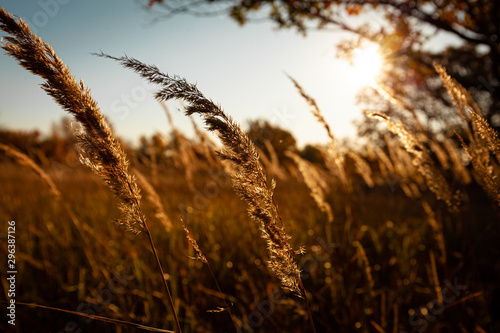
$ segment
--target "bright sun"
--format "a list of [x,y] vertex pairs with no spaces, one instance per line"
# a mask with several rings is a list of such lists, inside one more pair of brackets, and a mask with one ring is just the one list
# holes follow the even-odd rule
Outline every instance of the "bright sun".
[[352,59],[350,63],[351,67],[350,74],[350,81],[357,85],[362,86],[374,84],[377,77],[380,73],[382,66],[382,60],[378,44],[370,43],[353,50]]

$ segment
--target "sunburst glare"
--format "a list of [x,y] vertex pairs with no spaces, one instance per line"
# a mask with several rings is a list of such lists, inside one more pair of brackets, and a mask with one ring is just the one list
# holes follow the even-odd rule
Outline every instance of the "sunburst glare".
[[366,44],[353,50],[352,57],[350,63],[350,81],[361,88],[361,87],[374,84],[382,69],[382,59],[379,46],[373,43]]

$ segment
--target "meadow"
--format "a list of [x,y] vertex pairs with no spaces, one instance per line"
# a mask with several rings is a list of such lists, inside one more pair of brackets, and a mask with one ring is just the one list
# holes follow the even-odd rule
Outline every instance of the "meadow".
[[[294,81],[330,141],[318,147],[319,161],[308,161],[300,151],[289,150],[279,155],[276,142],[253,143],[238,124],[185,80],[167,75],[135,59],[109,57],[159,86],[158,100],[180,99],[185,102],[187,116],[203,118],[207,128],[197,128],[196,138],[187,138],[172,124],[170,137],[153,136],[138,149],[127,148],[114,134],[83,84],[76,81],[48,45],[29,33],[29,29],[0,9],[0,28],[10,35],[1,47],[28,69],[45,80],[44,88],[83,127],[73,136],[27,140],[19,133],[3,133],[0,148],[0,216],[5,236],[8,221],[16,220],[16,327],[2,320],[0,329],[7,332],[129,332],[170,330],[188,332],[492,332],[500,331],[500,224],[500,142],[497,132],[489,126],[469,94],[437,64],[435,70],[456,108],[460,130],[447,137],[408,127],[383,113],[367,112],[367,116],[384,123],[384,140],[353,149],[339,144],[312,97]],[[2,238],[1,258],[7,258],[7,236]],[[8,282],[2,277],[3,299],[8,300]],[[206,135],[205,129],[218,135],[219,143]],[[53,308],[87,314],[85,318]]]

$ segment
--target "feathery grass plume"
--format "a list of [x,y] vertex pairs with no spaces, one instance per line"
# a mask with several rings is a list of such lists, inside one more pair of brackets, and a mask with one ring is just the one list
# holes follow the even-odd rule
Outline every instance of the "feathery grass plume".
[[479,137],[484,141],[486,146],[490,152],[494,155],[498,163],[500,164],[500,139],[498,134],[483,117],[479,114],[475,112],[471,112],[472,119],[475,126],[475,130]]
[[500,181],[498,175],[498,173],[491,163],[490,155],[487,148],[476,141],[472,141],[468,146],[461,137],[459,137],[462,143],[462,145],[472,164],[474,170],[479,177],[478,182],[492,199],[496,201],[500,207]]
[[452,166],[452,170],[455,178],[459,180],[464,184],[469,184],[471,181],[471,177],[469,172],[464,165],[460,151],[454,143],[450,138],[446,137],[443,141],[443,145],[446,150],[450,159]]
[[452,100],[452,102],[455,106],[460,117],[466,121],[469,136],[472,136],[473,131],[472,126],[472,120],[470,114],[466,111],[471,110],[476,113],[478,114],[482,114],[478,106],[472,98],[466,89],[450,76],[447,73],[444,67],[441,66],[434,63],[434,69],[438,74]]
[[161,101],[172,99],[184,100],[188,105],[185,111],[187,115],[197,114],[202,117],[209,130],[216,133],[225,147],[217,153],[221,159],[232,161],[239,171],[233,176],[233,186],[237,194],[248,203],[248,212],[251,218],[259,224],[262,236],[266,241],[270,259],[268,265],[270,269],[280,281],[282,289],[305,299],[312,329],[315,330],[306,292],[303,285],[293,249],[289,243],[290,236],[285,231],[277,205],[274,200],[273,193],[276,185],[274,181],[269,185],[259,160],[254,144],[235,122],[218,106],[204,96],[195,85],[188,83],[185,79],[175,76],[170,76],[161,72],[157,67],[147,65],[133,58],[123,57],[118,58],[101,53],[100,56],[118,61],[123,66],[133,70],[149,81],[163,87],[156,94],[156,98]]
[[438,73],[459,114],[464,118],[468,126],[469,145],[465,144],[464,140],[460,137],[462,145],[470,160],[475,171],[478,175],[480,179],[479,183],[483,187],[490,197],[500,205],[500,184],[499,180],[500,172],[498,168],[491,161],[490,152],[494,156],[498,163],[500,163],[500,141],[498,137],[498,133],[492,128],[482,116],[479,108],[466,89],[455,80],[449,76],[444,68],[434,63],[435,69]]
[[21,19],[17,20],[0,6],[0,29],[8,34],[1,46],[8,54],[16,59],[21,66],[44,79],[42,89],[78,121],[83,128],[76,135],[84,156],[80,160],[85,164],[96,174],[101,177],[117,198],[122,217],[117,223],[125,229],[134,233],[145,232],[148,236],[169,301],[172,308],[177,327],[181,331],[170,291],[164,278],[164,274],[145,218],[140,207],[140,192],[134,178],[128,171],[128,163],[121,145],[101,113],[88,88],[86,88],[82,80],[78,82],[61,59],[59,59],[50,45],[31,32],[29,26]]
[[437,198],[447,203],[448,207],[452,210],[457,208],[458,203],[443,175],[439,171],[430,157],[427,150],[420,142],[414,134],[406,129],[404,125],[400,122],[396,123],[387,115],[377,112],[367,112],[367,116],[386,123],[389,131],[397,135],[400,139],[405,148],[413,157],[413,163],[424,177],[428,188],[435,193]]
[[370,167],[370,166],[365,159],[360,156],[361,155],[351,150],[349,150],[347,154],[355,163],[355,168],[358,173],[363,179],[368,187],[372,188],[374,187],[374,183],[372,177],[372,171]]
[[427,215],[427,220],[429,224],[433,230],[433,234],[438,246],[440,252],[440,256],[439,260],[441,264],[446,265],[446,260],[447,254],[444,237],[441,224],[437,222],[435,214],[430,206],[426,201],[422,201],[422,206]]
[[419,134],[422,134],[426,132],[417,115],[414,108],[400,97],[393,89],[386,85],[381,82],[380,81],[370,87],[375,90],[378,94],[386,99],[391,103],[399,107],[408,112],[411,116],[418,130]]
[[384,137],[390,157],[390,161],[394,168],[394,174],[400,178],[398,182],[399,185],[407,197],[412,198],[417,198],[421,196],[419,189],[417,184],[422,184],[424,181],[415,167],[411,156],[401,145],[397,140],[390,138],[387,134]]
[[369,290],[372,297],[374,296],[374,282],[372,274],[372,269],[364,248],[362,244],[358,241],[353,241],[353,245],[358,248],[359,253],[362,259],[364,265],[366,277],[368,282]]
[[421,184],[425,184],[425,180],[423,176],[415,165],[411,154],[398,142],[397,143],[393,140],[394,149],[395,149],[398,162],[401,166],[404,171],[404,175],[416,183]]
[[115,57],[101,53],[99,56],[115,60],[125,67],[133,70],[149,81],[163,87],[156,94],[156,98],[161,101],[176,99],[184,100],[187,104],[186,115],[198,114],[202,117],[209,130],[217,133],[224,146],[218,153],[220,158],[232,161],[238,168],[238,173],[233,176],[233,186],[238,195],[248,203],[248,211],[251,218],[260,224],[262,237],[266,240],[270,259],[268,264],[272,272],[278,277],[284,290],[295,294],[301,297],[306,297],[302,284],[298,267],[294,257],[294,252],[289,243],[290,238],[282,224],[278,209],[273,198],[274,182],[269,186],[253,143],[235,122],[218,106],[208,99],[198,90],[196,86],[177,76],[172,76],[162,73],[157,67],[148,65],[129,57]]
[[304,98],[311,108],[311,113],[315,116],[317,120],[325,129],[330,140],[331,141],[336,141],[336,139],[333,134],[329,126],[321,112],[316,102],[312,97],[307,94],[297,81],[290,76],[288,75],[289,79],[292,81],[302,97]]
[[344,188],[348,193],[352,192],[351,185],[346,176],[344,163],[346,159],[340,151],[337,141],[324,117],[321,112],[315,100],[307,94],[297,81],[290,76],[287,77],[292,81],[302,97],[306,100],[307,104],[309,104],[311,112],[317,120],[325,129],[329,138],[327,153],[325,157],[327,166],[331,169],[332,173],[338,176]]
[[167,232],[171,232],[173,225],[171,221],[165,211],[164,207],[158,194],[152,185],[140,171],[134,168],[133,171],[139,184],[142,189],[146,194],[146,199],[148,199],[155,208],[155,212],[154,216],[157,220],[161,222]]
[[208,264],[208,261],[204,255],[199,247],[197,242],[191,234],[187,228],[187,227],[184,222],[185,221],[182,221],[183,227],[183,229],[186,235],[186,237],[188,241],[196,252],[196,257],[191,258],[197,260],[198,260],[205,264]]
[[334,218],[331,206],[327,203],[323,189],[325,185],[323,185],[324,181],[318,173],[314,165],[305,160],[298,155],[290,151],[286,151],[285,153],[288,157],[292,158],[297,165],[310,192],[311,197],[314,199],[318,207],[321,211],[327,215],[327,221],[331,223],[334,219]]
[[99,110],[88,89],[84,86],[83,81],[77,82],[63,62],[56,55],[51,46],[32,33],[27,24],[23,20],[16,21],[14,17],[0,8],[0,28],[11,36],[4,37],[5,41],[1,46],[7,53],[15,58],[21,66],[46,80],[41,87],[83,126],[83,130],[77,134],[78,140],[84,154],[82,161],[104,180],[119,200],[119,207],[123,215],[119,223],[126,229],[136,233],[143,230],[142,220],[144,219],[139,207],[140,194],[133,178],[128,173],[128,163],[125,157],[124,152]]
[[49,175],[43,170],[29,157],[23,153],[13,147],[0,143],[0,150],[4,151],[6,155],[14,159],[18,163],[31,169],[46,183],[50,190],[51,195],[53,195],[56,200],[61,200],[61,194],[57,187]]

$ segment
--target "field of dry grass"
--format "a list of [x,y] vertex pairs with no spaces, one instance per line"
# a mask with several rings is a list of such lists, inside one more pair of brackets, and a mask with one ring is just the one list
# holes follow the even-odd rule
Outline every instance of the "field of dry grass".
[[[335,220],[330,224],[310,196],[307,187],[297,178],[279,183],[275,195],[294,247],[305,246],[306,253],[298,257],[317,330],[327,332],[378,331],[381,327],[385,332],[437,331],[441,329],[472,331],[480,327],[489,332],[495,311],[495,294],[498,290],[498,215],[478,188],[471,188],[471,201],[460,214],[449,214],[445,204],[437,202],[429,193],[418,200],[407,198],[399,188],[386,186],[365,187],[359,178],[353,195],[350,216],[345,215],[346,197],[333,191],[327,195],[327,201],[332,204]],[[154,263],[144,235],[135,236],[118,229],[111,223],[119,214],[112,196],[98,178],[82,167],[71,169],[56,182],[62,194],[62,202],[55,202],[44,183],[32,172],[5,161],[1,167],[2,196],[0,214],[3,220],[15,219],[19,270],[17,300],[135,322],[155,327],[172,328],[168,305],[154,270]],[[225,178],[197,177],[198,194],[187,190],[182,171],[172,168],[160,169],[156,189],[174,226],[168,233],[158,219],[150,219],[158,252],[169,273],[168,278],[184,332],[218,332],[235,330],[227,312],[206,312],[225,306],[205,264],[189,258],[195,256],[183,233],[180,221],[183,210],[185,221],[210,264],[235,316],[248,325],[243,331],[308,331],[307,314],[300,299],[280,292],[279,283],[266,268],[266,244],[259,236],[255,224],[248,219],[244,203],[239,200]],[[72,332],[83,331],[115,331],[116,326],[95,320],[88,320],[52,311],[18,306],[18,327],[20,332],[36,327],[40,331]],[[442,228],[446,249],[446,263],[441,260],[441,250],[428,215],[420,203],[428,199],[433,216]],[[146,201],[143,208],[148,216],[154,216],[154,207]],[[442,290],[443,304],[438,304],[436,278]],[[79,228],[65,209],[66,204],[78,218]],[[424,316],[421,309],[430,305],[434,308]],[[365,255],[361,255],[354,243],[362,245]],[[457,291],[449,286],[465,286]],[[432,276],[435,263],[437,277]],[[2,247],[2,255],[6,256],[6,248]]]
[[[256,147],[235,121],[184,80],[163,74],[156,68],[128,58],[112,58],[159,86],[158,99],[162,101],[174,98],[186,101],[186,114],[203,118],[208,129],[218,135],[220,143],[214,145],[200,130],[196,139],[187,139],[179,132],[144,151],[128,149],[117,139],[84,86],[76,81],[50,48],[2,11],[0,28],[12,35],[2,47],[26,68],[45,79],[44,89],[83,126],[76,143],[68,143],[69,151],[81,150],[86,166],[47,158],[35,146],[20,150],[8,142],[0,146],[0,220],[16,222],[16,332],[136,332],[158,328],[188,332],[490,332],[500,331],[500,222],[500,142],[497,134],[484,120],[469,94],[440,67],[435,67],[463,122],[463,132],[444,139],[409,127],[381,113],[367,111],[367,115],[387,125],[385,141],[355,150],[340,145],[313,100],[296,82],[300,94],[306,99],[319,123],[328,132],[329,141],[319,148],[323,163],[311,163],[292,150],[279,157],[270,142]],[[3,299],[8,299],[9,284],[2,278]],[[7,240],[4,236],[0,256],[7,258]],[[13,327],[2,320],[0,330],[11,331]],[[39,306],[83,313],[85,317]]]

